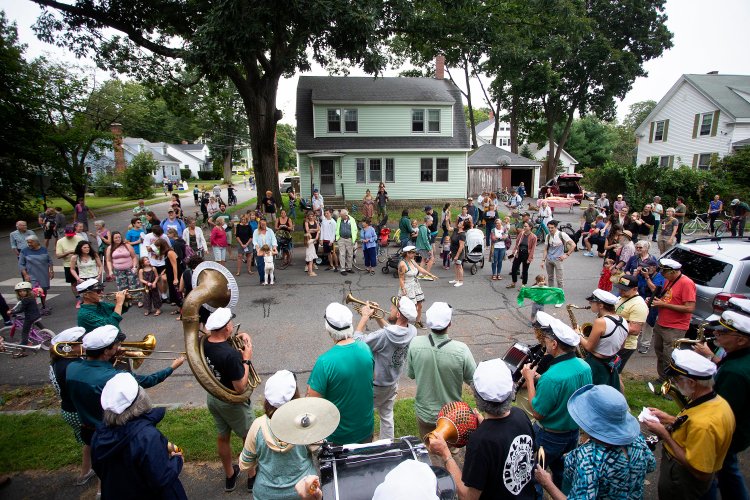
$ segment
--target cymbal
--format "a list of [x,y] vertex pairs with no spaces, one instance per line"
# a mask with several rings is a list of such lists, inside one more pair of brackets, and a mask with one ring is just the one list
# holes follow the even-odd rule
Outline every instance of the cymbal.
[[297,445],[306,445],[318,442],[324,439],[334,432],[339,425],[340,413],[334,404],[322,398],[314,397],[307,397],[293,400],[283,405],[275,411],[271,419],[271,430],[276,437],[285,442]]
[[[198,279],[201,272],[206,269],[212,269],[221,273],[227,279],[227,287],[230,292],[230,300],[226,307],[232,310],[237,305],[239,298],[239,291],[237,283],[233,274],[225,267],[213,261],[204,261],[195,268],[192,275],[192,284],[193,288],[197,288]],[[202,304],[205,308],[212,312],[217,309],[207,304]]]

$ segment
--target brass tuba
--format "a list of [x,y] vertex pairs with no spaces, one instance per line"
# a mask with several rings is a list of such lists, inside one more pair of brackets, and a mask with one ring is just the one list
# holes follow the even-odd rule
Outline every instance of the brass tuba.
[[[574,313],[572,309],[591,309],[591,306],[577,306],[573,304],[567,304],[566,308],[570,318],[571,326],[574,330],[578,330],[578,323]],[[590,334],[593,327],[593,323],[585,323],[580,327],[581,335],[587,338]],[[587,353],[585,349],[579,344],[576,350],[579,357],[584,358]]]
[[200,335],[199,328],[200,319],[199,314],[200,306],[205,305],[212,308],[225,307],[230,307],[236,303],[237,288],[236,283],[229,272],[222,266],[213,262],[204,262],[195,269],[193,275],[194,288],[187,296],[182,307],[182,320],[186,354],[189,365],[194,375],[202,387],[208,392],[219,399],[228,403],[243,403],[247,401],[260,380],[251,364],[250,369],[250,378],[247,388],[240,393],[224,386],[215,376],[207,364],[203,351],[203,343],[206,339]]

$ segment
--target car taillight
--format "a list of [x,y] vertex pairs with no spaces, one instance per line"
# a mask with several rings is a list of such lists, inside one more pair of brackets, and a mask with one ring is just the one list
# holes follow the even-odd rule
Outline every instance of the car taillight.
[[743,294],[720,293],[715,296],[713,303],[713,309],[714,313],[721,313],[727,309],[729,300],[732,298],[746,298]]

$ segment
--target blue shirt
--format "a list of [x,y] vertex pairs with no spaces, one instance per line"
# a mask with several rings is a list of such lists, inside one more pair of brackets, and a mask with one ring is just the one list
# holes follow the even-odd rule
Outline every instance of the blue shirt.
[[[132,243],[141,240],[145,232],[143,229],[138,230],[133,228],[134,229],[129,229],[125,235],[125,239]],[[140,254],[140,243],[133,245],[134,252],[138,257]]]
[[184,223],[179,219],[170,220],[167,218],[161,222],[161,226],[166,235],[168,228],[172,227],[176,229],[177,234],[181,236],[185,228]]
[[377,234],[372,226],[368,226],[366,229],[362,229],[360,233],[361,235],[361,239],[363,242],[363,247],[367,249],[377,247]]

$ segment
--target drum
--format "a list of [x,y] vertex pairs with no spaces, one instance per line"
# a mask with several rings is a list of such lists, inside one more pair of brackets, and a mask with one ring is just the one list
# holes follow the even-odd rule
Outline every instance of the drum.
[[[326,443],[322,448],[319,456],[321,487],[324,499],[341,500],[371,500],[375,490],[389,472],[403,461],[413,459],[431,465],[427,449],[418,438],[410,436],[384,443],[380,441],[371,445],[358,445],[353,449],[349,449],[345,446],[332,446]],[[448,471],[440,467],[431,466],[437,478],[438,491],[436,493],[441,500],[451,500],[456,498],[455,484]]]

